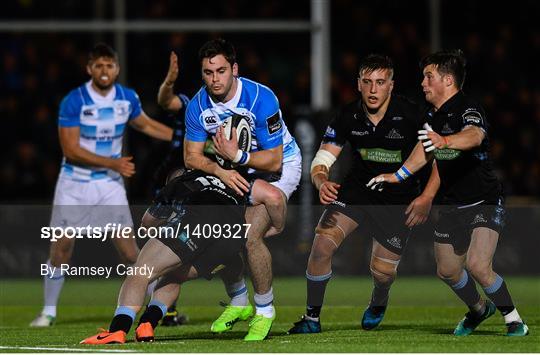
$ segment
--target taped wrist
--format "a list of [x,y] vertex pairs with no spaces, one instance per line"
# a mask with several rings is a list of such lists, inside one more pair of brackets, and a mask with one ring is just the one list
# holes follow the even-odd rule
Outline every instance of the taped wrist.
[[411,176],[412,174],[405,166],[404,164],[399,170],[395,173],[394,174],[398,180],[399,181],[401,182],[405,180]]
[[336,160],[336,157],[331,153],[325,150],[320,149],[316,154],[312,162],[310,170],[313,173],[315,167],[319,165],[324,165],[329,172],[331,166],[333,165]]
[[236,163],[240,165],[245,165],[249,162],[250,158],[250,154],[247,152],[243,151],[239,149],[236,154],[235,158],[233,159],[233,163]]

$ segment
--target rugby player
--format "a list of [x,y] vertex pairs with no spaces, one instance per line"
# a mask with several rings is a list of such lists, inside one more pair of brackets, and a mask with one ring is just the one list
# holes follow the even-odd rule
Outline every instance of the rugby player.
[[246,241],[245,224],[245,196],[240,196],[216,177],[197,170],[193,170],[173,178],[163,189],[143,217],[143,225],[162,227],[162,231],[171,226],[171,232],[159,234],[159,238],[149,240],[142,249],[135,265],[137,267],[144,267],[155,270],[150,278],[146,275],[131,275],[126,278],[119,293],[118,304],[108,330],[83,340],[82,344],[98,344],[125,343],[127,335],[144,301],[147,285],[153,280],[159,279],[151,299],[137,326],[135,337],[137,341],[154,341],[154,328],[165,315],[168,308],[177,298],[181,283],[199,277],[211,279],[214,274],[231,267],[235,269],[242,265],[241,253]]
[[[419,131],[419,142],[400,170],[395,174],[383,174],[372,179],[368,185],[373,188],[382,187],[388,183],[393,184],[407,182],[409,177],[434,158],[437,166],[442,208],[434,232],[434,248],[437,265],[437,274],[470,309],[454,330],[456,336],[469,335],[498,309],[505,319],[508,336],[526,336],[529,331],[515,307],[505,281],[493,269],[493,257],[505,220],[503,189],[495,174],[489,157],[488,126],[483,108],[462,91],[466,73],[466,63],[462,51],[441,51],[425,57],[420,63],[423,74],[422,88],[426,99],[431,105],[426,118],[431,127]],[[487,298],[483,300],[476,288],[476,282],[481,285]]]
[[[138,95],[133,90],[116,83],[120,68],[116,51],[104,44],[98,44],[91,50],[86,70],[92,79],[71,91],[61,102],[58,122],[60,143],[64,155],[60,172],[55,191],[50,227],[68,227],[105,226],[109,223],[114,223],[121,228],[132,228],[133,224],[122,177],[131,177],[135,172],[135,166],[131,156],[122,156],[122,142],[126,124],[154,138],[170,141],[172,137],[172,129],[148,117],[142,109]],[[61,238],[50,244],[49,267],[56,266],[54,273],[44,276],[44,306],[38,317],[31,322],[30,326],[39,327],[51,326],[56,320],[57,304],[64,281],[64,276],[59,266],[69,263],[72,255],[75,239],[71,238]],[[128,263],[134,263],[139,251],[134,238],[114,238],[113,242],[122,260]]]
[[[427,219],[433,197],[427,189],[420,197],[420,182],[416,179],[409,180],[404,184],[396,186],[382,194],[372,191],[365,186],[374,173],[394,171],[402,164],[403,159],[409,155],[416,143],[416,133],[421,126],[419,107],[406,99],[392,94],[394,69],[390,57],[373,54],[366,57],[360,65],[358,81],[359,99],[341,108],[326,130],[320,147],[311,165],[312,182],[318,190],[321,203],[327,206],[315,230],[315,235],[306,271],[307,285],[307,311],[297,323],[289,330],[289,334],[321,332],[320,314],[327,285],[332,275],[332,257],[344,240],[359,226],[364,235],[373,235],[370,268],[374,284],[371,299],[362,317],[361,324],[363,329],[370,330],[378,326],[384,317],[388,302],[390,288],[397,274],[397,268],[411,232],[411,228]],[[330,169],[347,141],[350,142],[353,153],[351,170],[341,185],[329,179]]]
[[[199,51],[204,85],[188,104],[186,115],[186,131],[184,154],[186,167],[201,170],[217,176],[227,185],[240,194],[247,194],[251,205],[246,211],[246,220],[250,227],[246,244],[248,261],[254,286],[256,314],[249,324],[249,331],[244,340],[263,340],[268,334],[275,316],[273,304],[271,255],[263,241],[263,237],[281,232],[284,226],[286,213],[286,202],[298,185],[301,175],[301,155],[298,147],[283,121],[277,98],[268,87],[245,78],[238,76],[235,48],[223,38],[206,42]],[[232,329],[236,321],[249,319],[254,310],[249,302],[244,277],[240,274],[234,279],[224,280],[227,292],[231,299],[230,304],[212,325],[211,330],[218,333]],[[252,132],[252,145],[250,153],[243,153],[238,147],[234,128],[232,139],[226,140],[221,127],[223,121],[234,114],[244,116],[249,122]],[[250,182],[236,170],[226,170],[204,155],[205,142],[212,136],[215,151],[225,159],[249,169],[255,179]]]

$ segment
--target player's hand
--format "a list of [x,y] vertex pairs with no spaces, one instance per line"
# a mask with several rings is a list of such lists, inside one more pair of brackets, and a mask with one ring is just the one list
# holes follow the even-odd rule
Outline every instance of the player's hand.
[[179,69],[178,62],[178,58],[175,52],[171,50],[170,56],[170,60],[169,67],[167,75],[165,79],[165,82],[170,85],[176,81],[178,77]]
[[238,151],[237,133],[236,128],[232,128],[231,139],[226,139],[223,127],[220,126],[215,134],[212,138],[214,143],[214,148],[215,152],[225,159],[233,161]]
[[234,190],[241,196],[244,196],[244,192],[249,193],[250,183],[235,170],[218,169],[221,170],[216,175],[228,186]]
[[340,185],[334,182],[330,181],[325,181],[320,185],[319,192],[320,202],[325,205],[329,204],[337,199],[338,195],[338,191],[340,187]]
[[111,169],[119,173],[123,176],[126,177],[130,177],[135,174],[135,164],[131,161],[133,158],[132,156],[128,156],[126,157],[122,157],[115,159],[114,159],[112,164]]
[[431,198],[420,195],[410,203],[405,212],[408,217],[405,223],[409,228],[425,223],[427,221],[432,205],[432,200]]
[[384,188],[384,184],[387,183],[399,183],[399,181],[395,175],[394,173],[390,174],[381,174],[371,179],[366,185],[366,187],[370,188],[373,190],[382,191]]
[[423,130],[418,130],[418,140],[422,142],[425,152],[430,152],[436,149],[443,149],[448,147],[448,141],[446,137],[441,136],[437,133],[433,131],[431,127],[426,123]]

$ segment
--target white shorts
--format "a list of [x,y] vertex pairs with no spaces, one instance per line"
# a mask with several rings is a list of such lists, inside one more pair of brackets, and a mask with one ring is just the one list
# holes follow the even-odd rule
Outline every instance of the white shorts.
[[292,159],[287,162],[284,162],[282,166],[282,173],[280,178],[278,181],[272,182],[270,184],[280,189],[285,195],[288,200],[292,194],[298,187],[302,176],[302,157],[299,151],[298,154]]
[[133,227],[133,221],[129,207],[123,180],[99,180],[87,182],[82,182],[74,181],[68,178],[60,176],[56,185],[50,227],[104,227],[108,223],[116,223],[116,227]]

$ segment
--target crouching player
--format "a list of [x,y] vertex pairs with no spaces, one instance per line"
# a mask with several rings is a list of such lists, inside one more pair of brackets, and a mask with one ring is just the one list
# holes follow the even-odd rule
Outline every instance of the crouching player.
[[241,268],[243,264],[241,254],[245,244],[246,228],[244,215],[246,201],[217,177],[195,170],[183,174],[172,179],[162,190],[152,206],[148,209],[143,217],[143,224],[147,226],[161,227],[161,231],[168,231],[157,238],[149,240],[140,252],[135,266],[153,270],[152,275],[133,275],[126,278],[120,290],[117,307],[108,330],[83,340],[82,344],[98,344],[125,343],[127,334],[143,304],[147,285],[154,280],[159,279],[149,304],[139,321],[135,336],[137,341],[153,341],[155,328],[171,304],[176,300],[181,283],[200,277],[210,278],[219,271],[224,272]]

